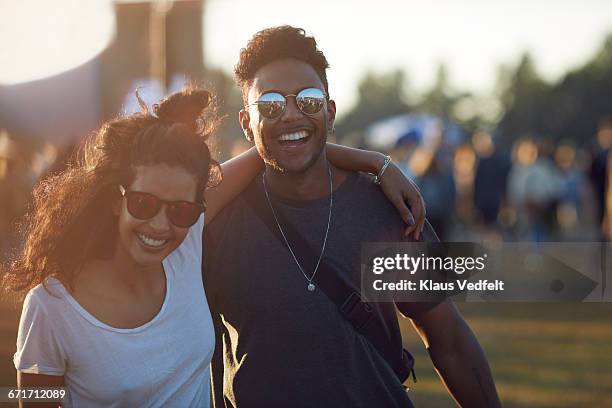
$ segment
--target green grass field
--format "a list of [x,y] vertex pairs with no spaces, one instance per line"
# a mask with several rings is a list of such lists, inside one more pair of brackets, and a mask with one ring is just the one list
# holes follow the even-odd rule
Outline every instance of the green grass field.
[[[488,356],[505,407],[540,407],[544,408],[581,407],[612,407],[612,304],[497,304],[474,303],[459,305],[478,337]],[[416,357],[418,382],[411,385],[411,396],[417,407],[445,408],[455,406],[438,379],[422,344],[409,323],[405,320],[402,325],[407,346]],[[15,346],[16,332],[20,310],[0,301],[0,386],[14,386],[15,376],[12,360]]]
[[[505,407],[540,407],[544,408],[579,407],[612,407],[612,304],[472,304],[458,304],[479,339],[489,359],[499,392]],[[416,357],[418,383],[411,385],[413,401],[417,407],[434,407],[439,408],[456,406],[448,396],[437,376],[422,344],[410,324],[404,324],[403,328],[407,346]]]

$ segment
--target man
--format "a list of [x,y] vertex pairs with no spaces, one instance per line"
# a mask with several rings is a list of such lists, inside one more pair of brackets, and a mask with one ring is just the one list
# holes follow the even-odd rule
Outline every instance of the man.
[[[246,137],[253,142],[267,166],[262,177],[257,177],[245,192],[223,210],[206,228],[204,276],[207,295],[215,323],[217,344],[212,364],[213,399],[216,407],[410,407],[410,400],[400,380],[377,348],[348,321],[318,283],[330,269],[318,270],[319,262],[332,266],[358,293],[360,286],[360,244],[369,241],[402,241],[403,222],[370,176],[335,169],[327,162],[323,148],[335,119],[336,104],[327,97],[326,58],[317,48],[315,40],[296,27],[283,26],[264,30],[256,34],[241,53],[235,72],[243,93],[245,107],[239,118]],[[412,319],[429,350],[433,362],[455,399],[464,407],[495,407],[500,405],[486,360],[473,334],[451,302],[398,304],[400,311]],[[401,337],[393,303],[373,304],[389,344],[401,353]],[[289,230],[297,231],[313,250],[310,259],[306,258]],[[253,197],[266,205],[264,209],[253,205]],[[272,224],[265,222],[265,210]]]

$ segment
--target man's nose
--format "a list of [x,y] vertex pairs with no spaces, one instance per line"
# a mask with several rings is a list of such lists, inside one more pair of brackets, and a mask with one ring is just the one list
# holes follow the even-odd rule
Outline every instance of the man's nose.
[[284,122],[291,122],[297,120],[301,118],[303,114],[297,105],[297,102],[295,96],[286,97],[286,104],[285,109],[280,119]]

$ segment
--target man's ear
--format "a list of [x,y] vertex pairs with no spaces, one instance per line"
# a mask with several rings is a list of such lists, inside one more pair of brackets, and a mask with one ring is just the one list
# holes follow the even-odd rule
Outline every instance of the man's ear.
[[330,99],[327,104],[327,124],[328,130],[331,134],[334,130],[335,119],[336,113],[336,105],[334,100]]
[[239,112],[239,122],[244,134],[246,139],[250,142],[253,142],[253,135],[252,131],[250,127],[250,118],[249,113],[245,110],[244,109]]

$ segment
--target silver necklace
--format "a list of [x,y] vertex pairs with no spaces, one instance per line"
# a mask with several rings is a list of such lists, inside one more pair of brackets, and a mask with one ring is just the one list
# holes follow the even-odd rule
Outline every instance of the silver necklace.
[[330,188],[330,199],[328,221],[321,251],[314,270],[310,279],[297,259],[291,247],[279,222],[274,208],[270,199],[265,178],[265,172],[262,178],[264,189],[268,203],[272,211],[274,218],[284,240],[295,262],[308,283],[307,287],[308,291],[314,291],[315,287],[313,280],[316,274],[323,255],[325,250],[328,235],[330,227],[333,203],[333,184],[331,167],[328,162],[328,169]]

